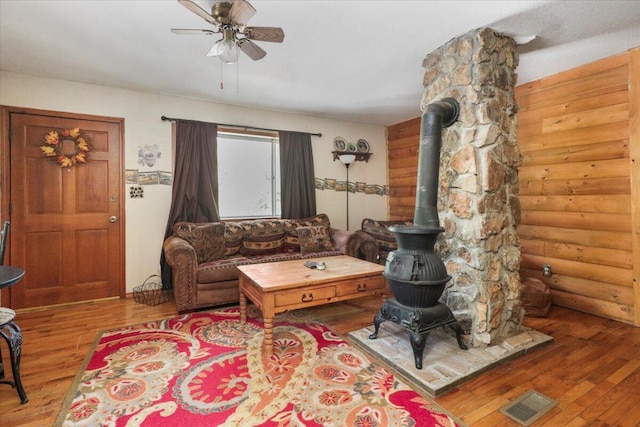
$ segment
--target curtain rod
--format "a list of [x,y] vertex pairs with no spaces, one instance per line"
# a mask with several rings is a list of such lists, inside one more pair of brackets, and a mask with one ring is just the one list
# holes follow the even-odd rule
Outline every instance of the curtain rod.
[[[279,132],[281,130],[250,126],[220,123],[217,123],[218,125],[223,126],[239,128],[247,130],[252,129],[250,130],[255,130],[275,132]],[[163,116],[161,116],[161,121],[170,121],[183,120],[185,119],[180,119]],[[315,136],[321,137],[323,133],[309,133],[310,135]],[[187,121],[189,120],[184,120]]]

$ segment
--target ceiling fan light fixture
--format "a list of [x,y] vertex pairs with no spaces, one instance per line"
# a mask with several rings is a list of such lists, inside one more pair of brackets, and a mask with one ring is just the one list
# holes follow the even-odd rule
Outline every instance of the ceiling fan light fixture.
[[232,64],[238,62],[239,51],[233,32],[229,29],[224,29],[222,39],[217,41],[211,48],[207,54],[207,56],[219,57],[221,61],[227,64]]
[[222,41],[224,40],[217,40],[213,45],[206,55],[211,57],[220,56],[222,52]]
[[239,55],[239,51],[237,46],[234,40],[230,39],[224,39],[218,42],[221,43],[221,52],[219,56],[221,61],[227,64],[232,64],[237,62]]

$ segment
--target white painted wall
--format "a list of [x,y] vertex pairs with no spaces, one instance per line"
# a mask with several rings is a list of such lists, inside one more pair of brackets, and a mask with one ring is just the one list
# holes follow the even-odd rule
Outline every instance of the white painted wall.
[[[0,75],[0,105],[124,118],[125,142],[125,169],[154,170],[172,170],[171,147],[171,124],[160,120],[161,115],[180,118],[305,132],[322,133],[323,137],[312,137],[316,177],[345,180],[347,168],[338,161],[332,161],[333,139],[338,135],[352,143],[362,138],[369,142],[373,154],[368,163],[358,161],[350,167],[349,180],[383,185],[387,183],[386,138],[384,127],[281,112],[247,108],[198,100],[67,81],[41,78],[2,71]],[[126,289],[130,292],[152,274],[159,274],[159,259],[171,198],[171,187],[162,185],[144,185],[144,199],[132,199],[125,193],[126,231]],[[358,230],[363,217],[387,219],[388,196],[357,194],[349,193],[349,230]],[[318,213],[327,213],[334,227],[346,229],[346,193],[326,190],[316,192]],[[163,152],[160,160],[151,169],[138,165],[138,147],[148,144],[158,144]]]

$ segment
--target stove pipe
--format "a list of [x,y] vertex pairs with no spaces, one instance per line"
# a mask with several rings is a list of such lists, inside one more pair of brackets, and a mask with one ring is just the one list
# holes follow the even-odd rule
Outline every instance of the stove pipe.
[[443,127],[449,127],[458,119],[459,105],[455,99],[446,98],[440,101],[427,105],[422,117],[421,128],[416,195],[416,204],[414,216],[414,225],[431,228],[440,228],[437,206],[440,156],[442,138],[441,137]]
[[408,226],[404,225],[393,226],[388,229],[395,235],[398,245],[398,249],[389,253],[383,274],[388,281],[394,296],[400,304],[410,307],[428,308],[437,304],[446,284],[451,278],[447,273],[444,263],[433,250],[438,236],[444,229],[440,227],[437,209],[437,201],[442,128],[452,125],[458,119],[459,105],[455,99],[446,98],[440,101],[427,105],[422,117],[416,197],[416,204],[413,225]]

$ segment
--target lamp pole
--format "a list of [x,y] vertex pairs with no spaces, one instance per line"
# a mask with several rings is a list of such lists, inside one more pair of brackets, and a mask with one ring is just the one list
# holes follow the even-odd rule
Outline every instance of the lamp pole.
[[340,154],[338,157],[341,162],[345,165],[347,169],[346,176],[346,189],[345,187],[346,193],[346,230],[349,231],[349,194],[348,196],[349,190],[349,168],[350,164],[354,162],[357,157],[353,154]]
[[346,229],[348,232],[349,228],[349,169],[350,163],[345,163],[346,169]]

